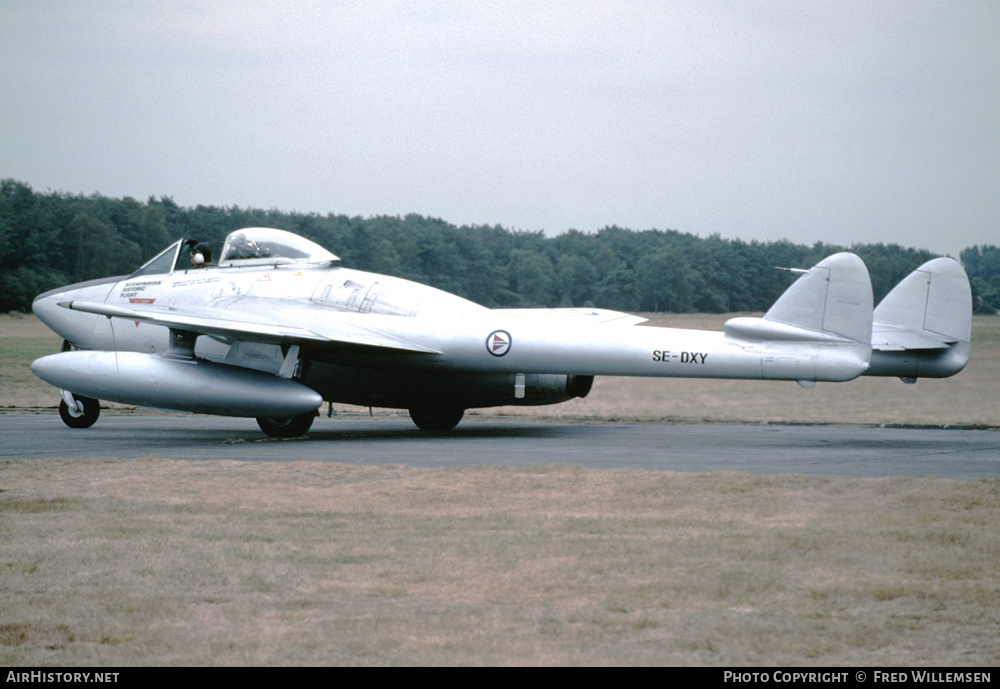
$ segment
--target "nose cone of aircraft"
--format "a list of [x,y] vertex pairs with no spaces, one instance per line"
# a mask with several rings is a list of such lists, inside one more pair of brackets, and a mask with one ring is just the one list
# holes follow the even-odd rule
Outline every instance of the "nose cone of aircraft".
[[118,277],[71,285],[46,292],[39,295],[33,300],[32,309],[35,315],[50,328],[66,340],[87,348],[87,342],[91,335],[97,316],[70,310],[58,304],[75,300],[104,302],[119,279]]
[[67,292],[63,290],[55,290],[37,296],[32,304],[32,310],[37,317],[50,328],[68,340],[66,332],[76,329],[72,327],[74,316],[69,310],[58,306],[59,302],[69,301]]

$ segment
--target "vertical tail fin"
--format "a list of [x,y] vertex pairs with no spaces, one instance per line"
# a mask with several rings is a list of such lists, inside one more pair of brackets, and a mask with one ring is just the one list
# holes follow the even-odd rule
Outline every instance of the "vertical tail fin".
[[765,315],[763,319],[779,322],[860,342],[870,342],[873,314],[872,309],[873,299],[870,278],[866,267],[861,259],[852,253],[843,252],[830,256],[812,268],[808,273],[791,285]]
[[919,377],[947,377],[959,372],[967,363],[970,350],[972,302],[969,280],[962,266],[952,258],[938,258],[923,264],[900,282],[882,301],[875,311],[872,337],[873,357],[868,375],[899,376],[906,382],[913,382]]
[[[917,333],[940,345],[945,342],[970,341],[972,304],[970,283],[962,266],[952,258],[938,258],[923,264],[900,282],[880,303],[874,313],[878,337],[873,339],[873,345],[909,347],[905,344],[905,336]],[[894,331],[902,336],[892,337]]]
[[784,341],[818,341],[870,343],[873,318],[873,297],[869,274],[862,260],[852,253],[843,252],[828,257],[809,270],[788,288],[762,318],[733,318],[725,324],[727,335],[742,339]]

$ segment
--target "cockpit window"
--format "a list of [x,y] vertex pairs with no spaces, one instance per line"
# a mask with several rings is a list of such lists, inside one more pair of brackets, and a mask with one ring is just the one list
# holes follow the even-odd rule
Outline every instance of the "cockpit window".
[[285,263],[294,262],[327,263],[339,260],[336,256],[312,241],[286,231],[268,228],[245,228],[229,234],[224,244],[219,265],[248,265],[264,263]]
[[154,275],[169,274],[174,270],[178,255],[178,251],[185,240],[179,240],[173,244],[142,266],[128,277],[135,277],[145,275]]

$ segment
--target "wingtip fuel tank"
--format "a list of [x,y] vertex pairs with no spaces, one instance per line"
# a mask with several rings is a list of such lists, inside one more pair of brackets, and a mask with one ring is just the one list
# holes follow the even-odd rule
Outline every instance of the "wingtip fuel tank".
[[71,351],[47,356],[34,361],[30,368],[40,378],[58,387],[87,397],[140,406],[235,417],[292,417],[313,411],[322,404],[322,398],[317,392],[295,381],[252,369],[205,361],[134,352]]

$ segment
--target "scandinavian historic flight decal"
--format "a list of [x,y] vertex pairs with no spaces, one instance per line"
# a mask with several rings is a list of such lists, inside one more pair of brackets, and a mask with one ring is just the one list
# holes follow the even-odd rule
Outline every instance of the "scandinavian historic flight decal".
[[486,341],[487,351],[492,355],[498,357],[502,357],[509,351],[511,344],[511,337],[509,333],[503,330],[498,330],[493,332],[488,336]]

